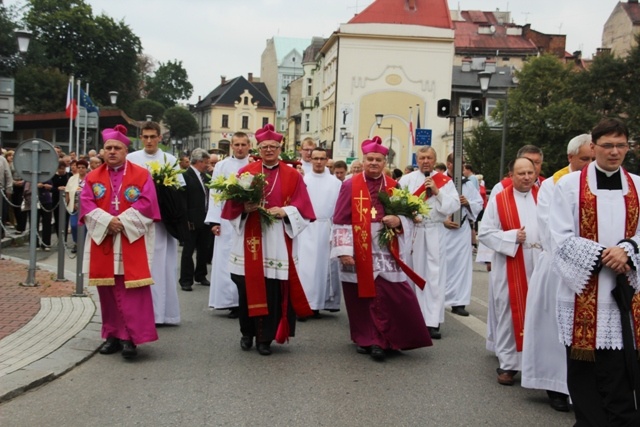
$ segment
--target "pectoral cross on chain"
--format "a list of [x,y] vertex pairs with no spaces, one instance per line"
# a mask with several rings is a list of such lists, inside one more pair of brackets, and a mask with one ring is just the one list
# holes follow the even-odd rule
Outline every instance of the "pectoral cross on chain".
[[119,206],[120,202],[119,201],[118,196],[116,193],[114,196],[114,200],[110,203],[115,206],[115,210],[118,211],[119,211]]

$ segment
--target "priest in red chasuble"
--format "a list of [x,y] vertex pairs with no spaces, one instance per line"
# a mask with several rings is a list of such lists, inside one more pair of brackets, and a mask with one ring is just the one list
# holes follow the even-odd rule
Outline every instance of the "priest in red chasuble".
[[[258,354],[266,356],[272,353],[271,344],[274,339],[282,344],[295,334],[295,316],[307,317],[313,314],[309,306],[297,273],[296,238],[309,223],[315,220],[315,215],[302,175],[294,168],[279,160],[283,135],[276,133],[271,123],[255,132],[261,159],[239,169],[238,176],[248,171],[251,175],[264,174],[267,182],[263,192],[262,203],[239,202],[230,199],[225,203],[221,217],[228,220],[237,235],[233,242],[230,257],[230,268],[231,278],[238,288],[239,296],[239,320],[242,337],[240,343],[242,350],[249,351],[255,341]],[[274,224],[263,223],[258,208],[263,208],[276,218]]]
[[[388,350],[407,350],[433,345],[425,323],[415,294],[407,280],[407,274],[417,277],[404,262],[408,256],[405,250],[410,247],[404,241],[412,235],[412,221],[404,217],[385,214],[384,207],[377,197],[380,191],[388,191],[397,186],[397,182],[383,174],[389,149],[381,144],[381,139],[377,136],[370,140],[365,140],[362,144],[364,159],[364,171],[343,182],[334,214],[334,228],[332,234],[332,258],[339,258],[341,264],[340,275],[350,326],[351,338],[356,345],[356,352],[370,355],[374,360],[383,361]],[[396,236],[391,243],[393,253],[386,247],[381,247],[378,243],[377,234],[384,224],[396,230]]]
[[137,354],[136,345],[157,340],[152,299],[150,287],[153,283],[150,272],[153,250],[153,222],[161,219],[153,181],[147,169],[136,165],[126,160],[130,140],[126,137],[126,127],[119,125],[112,129],[102,131],[106,163],[88,174],[81,195],[80,222],[87,225],[87,235],[83,271],[88,274],[89,284],[98,286],[102,316],[102,337],[107,339],[100,350],[100,354],[111,354],[121,351],[124,358],[134,358]]

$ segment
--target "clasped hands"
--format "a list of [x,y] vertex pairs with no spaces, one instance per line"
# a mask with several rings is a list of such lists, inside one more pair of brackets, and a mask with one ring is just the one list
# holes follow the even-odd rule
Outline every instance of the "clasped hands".
[[618,274],[622,274],[630,271],[631,267],[627,264],[628,260],[628,256],[625,250],[617,246],[607,247],[601,254],[601,259],[602,265],[609,268],[613,270]]
[[124,230],[124,226],[123,224],[118,217],[113,217],[109,223],[107,229],[109,235],[114,235],[123,231]]
[[[288,216],[286,212],[282,207],[272,207],[265,210],[272,215],[279,219],[282,219]],[[249,213],[255,211],[260,207],[260,203],[244,202],[244,212]]]

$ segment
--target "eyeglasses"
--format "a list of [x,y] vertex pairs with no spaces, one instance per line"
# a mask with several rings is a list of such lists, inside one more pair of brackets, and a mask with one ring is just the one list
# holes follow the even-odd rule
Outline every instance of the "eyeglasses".
[[141,139],[145,140],[150,139],[155,139],[159,137],[156,135],[143,135],[142,134]]
[[314,149],[312,148],[308,149],[302,149],[301,151],[307,152],[309,153],[313,152]]
[[328,159],[325,157],[312,157],[311,160],[314,161],[325,161]]
[[279,149],[280,147],[281,146],[273,145],[264,145],[266,146],[261,146],[258,148],[262,151],[266,151],[270,150],[274,151]]
[[601,144],[594,144],[604,149],[605,150],[611,150],[615,148],[621,151],[629,148],[629,144],[627,143],[620,143],[616,144],[610,143],[605,143]]

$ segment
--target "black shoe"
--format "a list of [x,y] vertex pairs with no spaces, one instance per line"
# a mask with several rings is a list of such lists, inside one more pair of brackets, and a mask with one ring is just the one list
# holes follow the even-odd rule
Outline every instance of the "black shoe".
[[133,343],[132,341],[127,340],[123,340],[122,343],[123,348],[122,349],[122,357],[126,359],[132,359],[136,357],[137,356],[137,352],[136,347]]
[[242,336],[240,341],[240,345],[242,350],[247,351],[251,349],[253,345],[253,337],[251,336]]
[[200,285],[205,286],[210,286],[210,282],[205,278],[199,281],[197,281]]
[[384,350],[380,347],[376,345],[372,345],[370,348],[370,354],[372,358],[376,361],[384,361],[386,356]]
[[181,285],[181,289],[188,292],[192,291],[192,286],[190,285]]
[[296,319],[298,322],[305,322],[310,318],[308,317],[307,317],[297,316]]
[[452,313],[465,317],[469,316],[470,313],[469,312],[465,310],[465,306],[453,306],[452,309]]
[[107,355],[109,354],[113,354],[121,350],[122,350],[122,346],[121,341],[117,338],[113,337],[109,337],[103,344],[100,349],[98,353]]
[[550,405],[554,410],[562,412],[569,412],[568,396],[562,393],[557,392],[553,391],[547,390]]
[[272,354],[271,348],[270,347],[270,343],[263,342],[261,343],[257,343],[257,350],[260,355],[267,356]]
[[230,319],[235,319],[239,318],[239,308],[235,307],[237,308],[231,308],[230,311],[227,316]]
[[432,327],[428,327],[428,330],[432,339],[441,339],[441,333],[439,332],[439,328]]
[[371,352],[371,347],[369,346],[357,346],[356,348],[356,352],[360,354],[370,354]]

